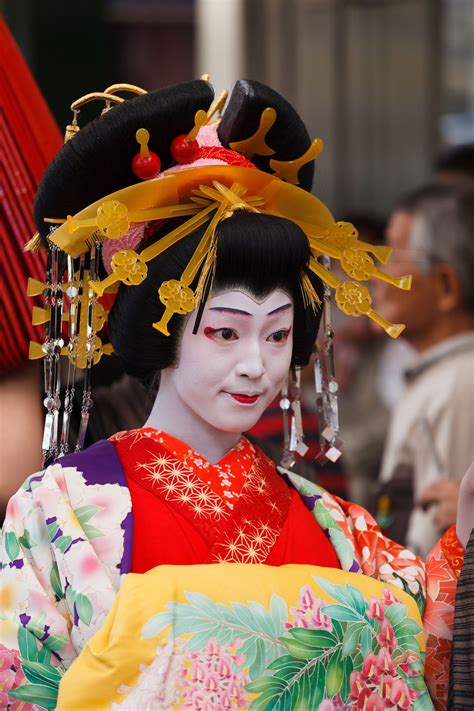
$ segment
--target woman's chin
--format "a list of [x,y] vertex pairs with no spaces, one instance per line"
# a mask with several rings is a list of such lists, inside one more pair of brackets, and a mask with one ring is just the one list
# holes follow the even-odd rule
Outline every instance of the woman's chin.
[[252,429],[256,425],[260,418],[262,413],[258,412],[253,414],[249,413],[244,417],[228,419],[222,419],[217,423],[213,423],[215,427],[221,431],[236,434],[248,431]]

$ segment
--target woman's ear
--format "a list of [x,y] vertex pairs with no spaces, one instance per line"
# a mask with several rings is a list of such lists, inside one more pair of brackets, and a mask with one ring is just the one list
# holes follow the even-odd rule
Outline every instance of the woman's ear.
[[435,293],[439,310],[443,313],[449,313],[462,306],[463,302],[463,291],[459,274],[453,265],[442,262],[434,265],[432,269],[435,282]]

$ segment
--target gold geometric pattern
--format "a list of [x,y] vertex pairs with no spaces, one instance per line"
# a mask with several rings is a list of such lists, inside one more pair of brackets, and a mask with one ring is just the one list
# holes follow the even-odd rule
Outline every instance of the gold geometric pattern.
[[136,464],[136,469],[147,471],[145,478],[150,481],[160,495],[167,501],[185,505],[192,511],[197,518],[210,518],[221,521],[229,517],[230,513],[221,498],[210,489],[204,485],[201,479],[194,474],[192,470],[170,454],[163,452],[157,455],[149,452],[150,458],[148,462]]
[[259,494],[267,496],[269,493],[269,486],[262,467],[258,459],[257,458],[252,465],[247,475],[247,478],[241,492],[241,498],[245,500],[250,498],[252,495]]
[[277,539],[279,534],[277,530],[270,527],[270,525],[261,521],[256,522],[244,521],[247,525],[238,527],[236,531],[231,535],[226,534],[220,548],[224,549],[224,553],[218,553],[215,558],[217,562],[252,563],[260,563],[265,561]]
[[[253,563],[261,563],[265,562],[279,535],[279,530],[272,527],[268,521],[243,518],[241,524],[230,533],[225,535],[223,540],[218,546],[214,557],[217,562]],[[270,489],[269,483],[265,475],[263,466],[260,459],[256,457],[247,475],[246,481],[241,491],[240,500],[252,502],[252,509],[249,509],[249,514],[256,506],[260,509],[261,503],[255,497],[261,496],[266,505],[272,510],[272,514],[279,512],[278,506],[273,502],[269,503]]]

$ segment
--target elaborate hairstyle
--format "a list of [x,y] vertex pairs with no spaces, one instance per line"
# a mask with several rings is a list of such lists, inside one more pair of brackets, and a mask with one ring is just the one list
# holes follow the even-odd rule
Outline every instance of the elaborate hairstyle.
[[177,134],[188,131],[195,112],[199,109],[208,108],[213,98],[213,88],[206,82],[197,80],[166,88],[127,100],[91,121],[63,146],[45,172],[35,198],[34,213],[37,230],[43,241],[48,236],[50,227],[43,218],[76,213],[99,198],[138,182],[131,166],[131,159],[137,151],[135,133],[140,128],[146,128],[150,134],[149,147],[161,157],[163,170],[171,164],[170,143]]
[[[173,164],[169,145],[176,134],[188,130],[196,111],[210,106],[214,94],[209,84],[201,80],[182,84],[129,100],[88,124],[63,148],[46,172],[36,198],[35,213],[39,233],[45,239],[49,226],[43,221],[44,215],[73,214],[102,196],[137,182],[129,161],[123,156],[133,156],[137,149],[134,132],[139,128],[146,128],[150,134],[149,148],[160,156],[162,172]],[[304,308],[301,279],[311,258],[307,236],[297,225],[283,218],[239,211],[220,223],[217,230],[217,253],[213,290],[238,286],[260,297],[279,287],[289,293],[295,304],[294,346],[293,363],[301,367],[307,363],[316,338],[320,315],[316,310]],[[140,284],[132,288],[121,285],[109,318],[109,334],[115,351],[123,363],[126,372],[147,381],[159,370],[176,364],[184,316],[174,315],[170,323],[170,335],[166,336],[151,327],[159,319],[165,309],[156,296],[163,281],[180,278],[204,233],[204,228],[200,228],[148,263],[148,277]],[[225,149],[257,132],[263,110],[270,106],[276,111],[277,119],[266,135],[266,142],[274,149],[270,158],[285,161],[305,152],[311,144],[309,134],[294,108],[276,92],[257,82],[243,80],[237,82],[217,129],[218,139]],[[146,247],[158,241],[184,220],[168,220],[146,239]],[[298,176],[300,187],[311,190],[314,165],[312,160],[300,169]],[[254,155],[251,163],[261,170],[271,172],[269,165],[270,157]],[[308,271],[307,275],[321,301],[323,294],[322,281]],[[195,288],[199,278],[199,271],[191,286]]]

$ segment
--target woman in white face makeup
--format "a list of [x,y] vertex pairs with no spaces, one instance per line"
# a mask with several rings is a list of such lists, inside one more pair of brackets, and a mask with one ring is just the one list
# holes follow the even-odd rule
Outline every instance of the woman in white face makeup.
[[[335,709],[430,708],[429,693],[441,710],[446,696],[451,606],[462,547],[454,534],[436,549],[428,569],[421,560],[383,536],[368,513],[288,471],[281,470],[245,437],[277,394],[291,369],[307,365],[317,334],[324,291],[320,275],[337,289],[336,300],[357,315],[364,313],[381,322],[347,264],[359,247],[355,236],[336,223],[324,206],[309,194],[316,152],[297,113],[280,95],[255,82],[238,82],[219,124],[205,125],[197,110],[207,110],[213,97],[208,83],[200,81],[141,96],[111,110],[68,142],[45,174],[35,205],[40,236],[47,242],[49,219],[74,214],[49,237],[66,253],[48,248],[49,335],[45,348],[48,368],[55,373],[54,348],[61,349],[62,270],[67,263],[71,277],[78,260],[78,285],[89,300],[80,306],[94,314],[93,294],[122,281],[109,318],[109,337],[126,372],[159,389],[146,425],[61,458],[29,479],[10,503],[4,531],[4,619],[0,626],[0,696],[7,706],[19,699],[47,708],[76,709],[318,709]],[[352,280],[341,285],[315,261],[320,252],[342,256]],[[71,353],[85,332],[84,352],[97,354],[101,347],[88,320],[78,336],[72,330]],[[97,239],[101,240],[107,279],[99,282]],[[426,636],[421,633],[427,574],[433,578],[425,614]],[[45,435],[46,455],[55,455],[54,426]],[[46,399],[52,423],[59,413],[52,393]],[[81,420],[86,425],[90,400],[86,387]],[[67,285],[73,306],[68,322],[74,321],[74,289]],[[87,268],[94,274],[93,286],[86,289]],[[129,164],[145,182],[138,186]],[[92,246],[90,262],[79,256]],[[448,544],[460,556],[446,555]],[[398,325],[383,324],[394,335]],[[86,359],[86,386],[91,358]]]

